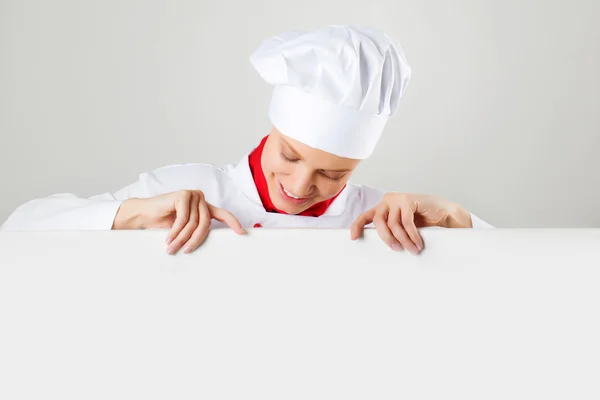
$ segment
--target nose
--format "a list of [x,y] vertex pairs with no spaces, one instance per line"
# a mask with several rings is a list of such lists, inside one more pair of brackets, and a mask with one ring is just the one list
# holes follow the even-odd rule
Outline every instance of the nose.
[[307,197],[311,196],[314,192],[313,184],[314,176],[313,172],[299,165],[292,177],[290,184],[291,186],[287,188],[294,195],[300,197]]

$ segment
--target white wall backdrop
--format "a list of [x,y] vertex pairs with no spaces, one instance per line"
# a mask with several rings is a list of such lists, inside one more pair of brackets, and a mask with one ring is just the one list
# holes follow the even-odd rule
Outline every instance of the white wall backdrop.
[[269,131],[267,113],[271,89],[251,67],[248,57],[262,39],[288,29],[309,29],[336,23],[364,24],[381,29],[400,41],[414,73],[397,115],[388,125],[375,155],[360,166],[353,181],[398,191],[434,194],[454,199],[497,227],[600,227],[600,30],[598,1],[489,0],[425,1],[384,0],[222,1],[131,0],[91,1],[61,0],[0,0],[0,179],[3,183],[0,201],[0,223],[22,202],[55,193],[70,192],[85,197],[119,188],[137,179],[138,173],[172,163],[205,162],[219,165],[236,162]]

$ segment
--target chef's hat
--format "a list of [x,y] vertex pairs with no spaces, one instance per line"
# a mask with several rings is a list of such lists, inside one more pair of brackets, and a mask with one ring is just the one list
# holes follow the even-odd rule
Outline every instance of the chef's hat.
[[274,86],[269,115],[272,124],[285,135],[310,146],[343,157],[363,160],[371,155],[389,118],[397,109],[400,98],[406,88],[411,72],[400,46],[384,33],[364,27],[336,25],[310,32],[289,31],[265,40],[251,56],[251,63],[265,80]]

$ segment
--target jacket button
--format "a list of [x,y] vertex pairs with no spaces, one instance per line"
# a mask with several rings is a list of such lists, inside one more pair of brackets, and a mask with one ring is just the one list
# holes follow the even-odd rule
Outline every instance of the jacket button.
[[260,228],[263,226],[259,223],[255,223],[254,226],[254,228]]

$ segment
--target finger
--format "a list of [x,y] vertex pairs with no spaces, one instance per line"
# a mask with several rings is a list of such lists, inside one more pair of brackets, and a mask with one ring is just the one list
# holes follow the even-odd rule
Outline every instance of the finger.
[[402,225],[400,221],[401,214],[402,210],[398,207],[393,207],[390,211],[389,216],[387,222],[390,229],[395,238],[412,254],[417,254],[418,252],[417,246],[413,242]]
[[229,212],[221,208],[215,207],[207,203],[208,209],[210,213],[211,217],[218,221],[226,224],[238,234],[242,235],[246,233],[246,232],[241,224],[235,216]]
[[172,255],[177,253],[177,252],[190,238],[198,226],[199,222],[199,216],[198,205],[200,201],[200,197],[198,193],[193,193],[188,208],[189,220],[171,244],[168,250],[168,254]]
[[175,201],[175,205],[176,219],[173,224],[170,231],[167,235],[166,240],[168,245],[176,238],[187,223],[189,221],[190,203],[192,196],[191,192],[186,191],[176,197]]
[[351,240],[355,240],[359,238],[363,231],[365,226],[372,222],[375,215],[375,208],[372,208],[359,216],[354,222],[351,227]]
[[400,211],[402,224],[405,230],[412,241],[416,246],[417,250],[419,251],[423,250],[424,246],[423,240],[416,226],[415,221],[415,216],[413,210],[407,207],[406,212],[403,210]]
[[191,237],[184,246],[184,253],[190,253],[197,249],[205,240],[209,232],[211,223],[211,219],[209,210],[206,202],[201,200],[198,205],[199,217],[199,223],[196,229],[193,233]]
[[374,219],[375,227],[381,239],[389,246],[395,251],[402,251],[402,246],[396,239],[390,230],[388,226],[387,221],[389,210],[380,208],[376,212]]

